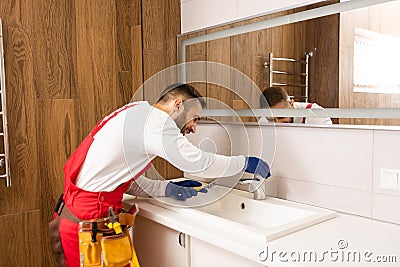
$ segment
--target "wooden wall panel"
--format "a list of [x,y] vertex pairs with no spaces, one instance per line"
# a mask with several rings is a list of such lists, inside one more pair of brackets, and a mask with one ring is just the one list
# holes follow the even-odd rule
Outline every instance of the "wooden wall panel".
[[339,14],[320,18],[314,27],[315,41],[314,45],[316,49],[312,58],[311,59],[314,67],[312,71],[313,86],[310,90],[310,101],[315,102],[324,107],[338,107],[339,103],[339,83],[338,83],[339,67]]
[[240,75],[233,75],[231,82],[231,90],[235,91],[234,98],[235,100],[240,99],[247,101],[252,101],[252,84],[250,80],[252,72],[253,61],[255,54],[256,33],[253,32],[234,36],[230,38],[230,45],[231,49],[230,54],[230,66],[237,70],[239,72],[234,72]]
[[[59,196],[63,191],[64,180],[63,173],[63,166],[68,158],[79,144],[80,140],[79,134],[78,105],[76,100],[62,99],[50,99],[46,100],[38,100],[36,105],[37,115],[38,155],[48,155],[39,158],[39,177],[44,183],[42,187],[42,195],[41,208],[41,217],[43,218],[42,229],[47,229],[48,223],[52,218],[55,204]],[[43,260],[46,264],[43,266],[52,266],[53,264],[49,243],[46,241],[49,240],[48,231],[42,231],[45,242],[42,243],[44,254]]]
[[[209,63],[212,62],[220,63],[227,66],[225,67],[217,67],[213,69],[207,68],[207,80],[208,81],[220,84],[225,84],[231,86],[231,75],[226,73],[227,68],[231,65],[231,46],[230,37],[220,39],[207,42],[207,60]],[[215,84],[209,83],[207,86],[207,104],[208,108],[222,108],[226,106],[232,106],[232,101],[234,98],[234,94],[229,88],[225,88],[221,86]],[[208,30],[207,33],[210,33],[221,29],[214,29],[212,30]],[[232,26],[225,26],[222,29],[226,29]]]
[[177,36],[180,32],[180,27],[181,29],[180,22],[180,1],[176,0],[166,0],[165,11],[164,9],[165,14],[164,17],[167,23],[167,27],[164,26],[165,32],[165,48],[166,52],[164,56],[167,66],[172,66],[177,64]]
[[136,96],[135,100],[143,100],[143,88],[141,88],[144,80],[143,73],[143,53],[142,30],[142,0],[133,0],[132,7],[132,14],[131,19],[132,17],[131,39],[132,63],[132,94]]
[[[152,1],[146,0],[142,0],[142,24],[143,58],[143,67],[144,65],[143,73],[145,82],[151,77],[168,67],[176,64],[176,60],[171,61],[165,56],[168,52],[170,37],[168,33],[172,31],[174,26],[168,22],[172,22],[167,11],[167,2],[160,0]],[[152,104],[157,100],[163,88],[155,88],[152,86],[144,87],[144,99],[148,101]],[[164,77],[160,75],[157,79]]]
[[[33,68],[31,44],[31,37],[27,30],[19,28],[4,28],[4,48],[5,52],[7,100],[8,121],[10,156],[10,170],[12,182],[12,187],[8,188],[0,185],[0,215],[11,213],[15,213],[39,208],[39,200],[40,190],[39,185],[40,181],[37,178],[37,153],[36,134],[33,77]],[[20,200],[23,195],[23,201]]]
[[[187,81],[197,81],[196,83],[192,84],[200,93],[203,97],[207,97],[207,85],[205,81],[207,80],[207,63],[206,65],[207,57],[207,44],[204,42],[199,44],[191,45],[186,47],[186,62],[195,62],[195,68],[187,69],[186,76]],[[182,63],[181,60],[181,47],[177,47],[178,51],[177,50],[178,56],[178,63]],[[198,36],[202,35],[206,33],[206,31],[201,31],[191,36]]]
[[41,229],[41,217],[40,210],[33,210],[33,211],[15,214],[11,214],[6,216],[0,216],[0,224],[4,230],[0,232],[0,240],[2,240],[2,249],[0,249],[0,266],[50,266],[48,265],[44,265],[42,259],[42,248],[40,245],[43,241],[41,237],[41,233],[44,229]]
[[59,1],[57,0],[50,0],[48,1],[33,1],[33,23],[32,32],[35,67],[34,70],[36,97],[41,99],[52,98],[74,98],[76,93],[75,70],[76,57],[75,40],[75,18],[74,1],[66,0]]
[[2,0],[0,3],[0,18],[2,18],[3,27],[24,28],[29,28],[32,24],[32,8],[31,4],[32,0]]
[[131,32],[132,42],[132,92],[135,96],[135,100],[143,100],[143,90],[141,87],[143,83],[143,65],[142,42],[142,30],[140,25],[132,27]]
[[[147,78],[160,66],[163,68],[176,62],[176,45],[174,39],[180,28],[179,0],[160,1],[156,3],[147,0],[143,4],[141,0],[62,1],[2,0],[0,4],[0,17],[3,19],[8,102],[12,188],[0,187],[0,215],[13,214],[0,217],[0,222],[7,230],[0,236],[2,240],[13,240],[12,246],[5,242],[0,247],[0,266],[55,266],[50,252],[47,234],[47,224],[51,217],[55,201],[62,189],[62,168],[66,160],[99,119],[130,99],[131,93],[143,83],[143,69],[149,70]],[[149,38],[145,51],[156,52],[154,57],[143,57],[143,35]],[[170,176],[177,175],[176,170],[164,164],[163,173]],[[142,4],[147,13],[146,26],[142,24]],[[150,38],[156,29],[163,37]],[[161,42],[153,42],[154,38]]]
[[252,98],[252,106],[258,108],[259,106],[259,98],[263,90],[267,87],[269,80],[269,76],[267,70],[264,66],[264,62],[268,59],[268,53],[269,49],[268,46],[271,47],[270,41],[268,37],[268,30],[256,31],[254,52],[251,78],[254,81],[258,88],[253,88],[252,93],[253,93]]
[[77,85],[79,89],[79,95],[81,106],[81,112],[80,117],[82,133],[86,136],[98,120],[113,111],[116,107],[116,73],[115,69],[116,54],[115,50],[116,44],[116,31],[115,27],[116,23],[115,12],[116,9],[114,1],[103,0],[95,1],[84,0],[82,1],[76,1],[76,18],[77,52]]
[[[158,72],[176,64],[176,36],[180,31],[180,15],[179,17],[180,3],[178,0],[170,0],[166,1],[160,0],[153,1],[147,0],[142,0],[142,25],[143,59],[143,80],[145,81]],[[154,167],[161,176],[165,178],[182,177],[183,173],[175,168],[163,159],[158,158],[153,161]],[[149,101],[152,105],[158,98],[160,93],[163,88],[154,88],[144,86],[144,100]],[[172,72],[166,78],[172,81],[177,81],[177,74]],[[149,171],[149,177],[156,176],[156,174]]]
[[115,13],[116,21],[116,36],[117,54],[116,69],[119,71],[132,71],[132,65],[131,34],[131,30],[133,19],[133,0],[116,0],[116,15]]
[[118,71],[117,74],[116,96],[116,106],[119,107],[124,105],[127,103],[129,103],[133,95],[132,78],[132,72],[128,71]]

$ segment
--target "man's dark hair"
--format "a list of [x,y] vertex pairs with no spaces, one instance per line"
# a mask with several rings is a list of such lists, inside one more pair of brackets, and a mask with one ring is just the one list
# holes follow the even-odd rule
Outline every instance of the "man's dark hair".
[[204,108],[206,107],[206,103],[203,97],[193,86],[186,84],[181,83],[178,83],[170,85],[163,90],[158,101],[156,102],[166,102],[172,97],[182,96],[184,101],[190,99],[198,99],[203,109]]
[[275,106],[277,104],[288,99],[288,95],[286,91],[280,87],[269,87],[265,89],[260,97],[260,107],[263,108]]

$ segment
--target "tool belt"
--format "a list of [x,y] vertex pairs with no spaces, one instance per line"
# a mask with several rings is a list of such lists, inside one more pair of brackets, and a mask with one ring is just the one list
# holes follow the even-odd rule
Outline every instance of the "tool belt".
[[135,217],[138,211],[137,205],[134,206],[134,214],[126,213],[114,214],[111,208],[112,213],[109,217],[99,218],[91,220],[80,220],[69,211],[67,207],[63,206],[62,195],[61,195],[56,208],[57,217],[49,223],[50,237],[53,253],[58,266],[65,266],[64,254],[62,248],[59,230],[60,216],[68,220],[79,224],[78,228],[80,261],[80,266],[84,267],[88,266],[93,267],[101,266],[112,267],[121,267],[127,265],[134,267],[140,267],[137,258],[129,232],[130,228],[134,225]]
[[135,217],[133,215],[126,213],[120,213],[111,220],[110,217],[106,217],[98,219],[86,221],[81,221],[79,224],[79,240],[80,260],[81,266],[102,266],[117,267],[124,266],[128,264],[133,267],[139,266],[129,233],[129,229],[133,226]]

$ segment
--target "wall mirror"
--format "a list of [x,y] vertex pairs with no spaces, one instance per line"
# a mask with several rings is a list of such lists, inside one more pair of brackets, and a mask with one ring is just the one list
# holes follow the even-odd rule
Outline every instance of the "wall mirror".
[[[256,121],[249,116],[249,108],[253,109],[254,116],[295,117],[319,117],[330,116],[336,125],[373,125],[400,126],[400,78],[399,72],[400,48],[400,0],[383,1],[373,0],[352,0],[350,1],[324,1],[319,3],[207,29],[178,36],[178,63],[195,61],[216,62],[229,66],[248,76],[251,82],[231,76],[223,78],[229,80],[229,88],[216,84],[199,81],[196,86],[206,96],[220,100],[240,114],[248,117],[245,121]],[[259,108],[259,95],[258,88],[263,89],[271,85],[283,87],[295,101],[316,103],[325,108],[321,111],[301,109],[276,109],[271,113]],[[213,105],[204,112],[213,116],[222,115],[219,105]],[[208,71],[204,64],[204,76],[207,81],[209,76],[225,76],[223,71]],[[197,83],[191,79],[186,70],[182,70],[183,81]],[[240,96],[235,93],[238,89],[242,92]],[[281,59],[292,59],[297,61],[285,60]]]

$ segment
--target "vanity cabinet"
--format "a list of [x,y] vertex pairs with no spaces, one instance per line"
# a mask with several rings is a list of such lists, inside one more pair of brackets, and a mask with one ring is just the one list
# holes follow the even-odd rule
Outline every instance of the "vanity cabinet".
[[196,238],[190,237],[190,245],[191,267],[217,266],[220,267],[263,267],[264,265],[260,264],[225,250],[225,249],[212,245]]
[[135,226],[133,230],[133,240],[135,248],[141,267],[154,267],[158,266],[173,267],[190,267],[188,244],[186,235],[182,233],[169,228],[165,226],[140,216],[136,216]]
[[135,248],[141,267],[153,267],[157,266],[174,267],[202,267],[207,266],[230,267],[260,267],[264,266],[225,250],[225,249],[215,246],[201,240],[189,236],[143,217],[137,215],[133,235],[133,240]]

